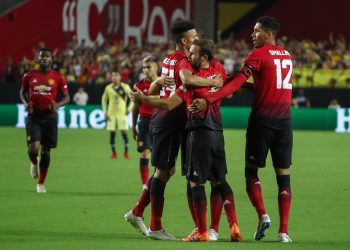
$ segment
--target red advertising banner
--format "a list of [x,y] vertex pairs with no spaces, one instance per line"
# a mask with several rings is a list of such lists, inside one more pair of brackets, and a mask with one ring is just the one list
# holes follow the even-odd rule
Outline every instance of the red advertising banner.
[[169,27],[173,21],[180,18],[187,19],[192,19],[192,0],[178,0],[174,1],[156,0],[57,0],[53,1],[43,0],[32,0],[13,10],[0,18],[0,30],[1,34],[0,47],[0,67],[3,67],[10,55],[16,63],[25,56],[33,59],[33,48],[36,48],[40,42],[44,42],[46,46],[53,49],[65,47],[66,42],[76,35],[79,42],[85,39],[85,45],[91,45],[96,42],[102,43],[106,39],[117,41],[123,41],[125,45],[132,40],[139,44],[143,41],[147,41],[152,43],[161,42],[168,42],[170,38]]

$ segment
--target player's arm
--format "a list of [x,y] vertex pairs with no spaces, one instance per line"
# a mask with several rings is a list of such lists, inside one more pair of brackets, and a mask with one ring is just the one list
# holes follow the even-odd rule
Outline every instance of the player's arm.
[[131,91],[129,86],[127,85],[126,89],[125,90],[127,95],[126,96],[126,101],[127,105],[126,109],[127,111],[126,115],[127,115],[131,112],[133,111],[134,106],[134,102],[130,101],[130,96],[129,98],[130,91]]
[[234,78],[234,79],[230,81],[226,84],[219,90],[211,95],[210,95],[205,99],[195,99],[192,104],[188,107],[191,112],[197,112],[204,109],[210,105],[210,104],[215,102],[221,99],[234,93],[241,88],[241,87],[247,80],[252,74],[252,69],[250,65],[246,65],[241,68],[241,69]]
[[151,96],[146,96],[137,88],[135,88],[135,92],[130,92],[130,97],[133,102],[141,101],[148,104],[149,105],[157,108],[169,110],[169,111],[172,110],[180,105],[183,101],[177,94],[172,95],[172,96],[167,99],[154,98]]
[[62,94],[63,98],[58,102],[52,101],[52,106],[51,104],[49,109],[53,112],[56,112],[56,110],[65,105],[69,103],[70,101],[70,96],[68,90],[66,79],[62,76],[60,76],[59,81],[58,89]]
[[222,87],[223,85],[223,80],[220,74],[215,76],[213,79],[209,79],[197,76],[192,74],[192,72],[187,69],[181,69],[179,73],[182,83],[183,83],[188,87]]
[[108,98],[107,87],[106,87],[102,96],[101,102],[103,113],[104,113],[106,118],[108,118],[107,115],[107,108]]
[[27,112],[30,113],[34,112],[33,111],[33,106],[29,99],[29,85],[27,79],[27,74],[25,74],[22,79],[22,86],[20,92],[20,98],[25,107]]
[[136,141],[137,135],[136,127],[137,121],[137,120],[139,113],[139,104],[140,106],[139,102],[134,102],[134,104],[132,112],[132,127],[133,137]]

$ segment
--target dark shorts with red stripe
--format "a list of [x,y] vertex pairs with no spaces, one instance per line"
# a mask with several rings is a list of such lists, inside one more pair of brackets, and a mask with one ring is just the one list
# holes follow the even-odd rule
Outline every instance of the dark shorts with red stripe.
[[259,167],[265,167],[266,163],[266,159],[269,151],[271,152],[272,161],[275,168],[289,168],[291,164],[292,160],[293,132],[290,125],[284,129],[277,129],[269,127],[260,123],[250,121],[247,130],[246,135],[246,139],[245,160],[258,166]]
[[195,182],[199,184],[204,184],[207,180],[215,182],[220,182],[225,181],[226,176],[227,172],[227,168],[225,154],[225,146],[223,132],[221,131],[217,131],[201,129],[197,129],[190,132],[187,137],[187,143],[186,162],[188,170],[187,175],[187,179],[191,181]]
[[58,129],[57,126],[57,116],[53,116],[52,114],[43,115],[39,115],[29,114],[26,121],[26,125],[27,143],[29,144],[35,142],[40,141],[40,144],[45,146],[49,148],[56,148],[57,146]]

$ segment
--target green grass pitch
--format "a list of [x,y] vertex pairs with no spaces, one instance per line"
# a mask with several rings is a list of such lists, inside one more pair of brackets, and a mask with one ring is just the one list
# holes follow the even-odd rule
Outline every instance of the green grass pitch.
[[[51,164],[46,183],[48,194],[36,194],[35,189],[35,181],[29,176],[29,161],[26,154],[25,135],[24,129],[7,128],[1,127],[0,132],[0,249],[234,249],[350,249],[350,239],[348,229],[350,222],[350,134],[337,134],[333,132],[315,132],[295,131],[292,173],[291,179],[293,196],[289,229],[293,244],[275,243],[278,227],[277,187],[270,159],[267,168],[260,172],[266,208],[272,220],[272,225],[263,241],[255,242],[252,238],[257,220],[257,216],[246,195],[244,180],[244,150],[245,130],[225,130],[226,151],[229,172],[228,179],[234,191],[239,223],[244,239],[241,243],[229,243],[229,233],[226,217],[222,214],[219,242],[201,243],[164,242],[149,240],[139,234],[123,220],[123,215],[134,206],[141,191],[141,184],[138,169],[139,156],[136,151],[135,142],[130,138],[130,160],[125,160],[120,157],[116,160],[109,159],[108,133],[104,130],[59,130],[59,147],[52,151]],[[179,237],[187,236],[193,227],[187,207],[185,192],[185,180],[178,172],[167,185],[163,224],[169,232]],[[117,139],[119,157],[122,156],[121,135]],[[145,214],[145,224],[149,225],[149,208]],[[207,185],[207,197],[210,191]]]

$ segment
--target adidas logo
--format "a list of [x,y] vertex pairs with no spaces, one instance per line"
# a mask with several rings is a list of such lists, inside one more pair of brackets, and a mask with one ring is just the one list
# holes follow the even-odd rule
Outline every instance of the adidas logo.
[[37,83],[37,79],[36,78],[31,82],[33,83]]
[[194,176],[198,176],[198,174],[195,170],[193,173]]
[[290,196],[289,195],[289,193],[285,190],[281,192],[280,195]]
[[258,181],[253,184],[257,185],[260,185],[261,184],[260,181]]
[[255,160],[255,157],[251,155],[249,158],[251,160]]
[[230,204],[230,201],[226,200],[225,200],[223,204],[223,206]]
[[143,92],[146,93],[149,91],[146,89],[144,89]]

